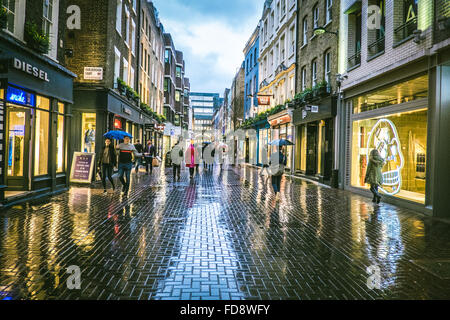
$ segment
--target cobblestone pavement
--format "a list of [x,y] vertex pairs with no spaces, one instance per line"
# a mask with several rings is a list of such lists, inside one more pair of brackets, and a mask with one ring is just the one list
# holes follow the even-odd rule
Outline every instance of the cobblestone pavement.
[[[328,188],[304,181],[293,182],[283,177],[281,199],[276,201],[269,182],[253,168],[231,169],[220,171],[216,168],[215,172],[202,172],[191,182],[187,171],[182,171],[182,181],[173,183],[171,169],[154,172],[153,176],[133,173],[131,190],[127,198],[117,190],[103,195],[101,185],[91,188],[72,187],[69,192],[44,201],[15,206],[0,213],[0,299],[287,299],[450,299],[450,225],[389,204],[373,205],[370,199],[345,191]],[[81,290],[69,290],[67,268],[72,265],[79,266],[81,271]],[[380,270],[380,289],[368,289],[369,266]]]

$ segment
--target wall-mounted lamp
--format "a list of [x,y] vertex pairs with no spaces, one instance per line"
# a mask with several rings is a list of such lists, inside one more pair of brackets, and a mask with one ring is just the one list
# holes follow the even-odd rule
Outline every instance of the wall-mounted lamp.
[[316,27],[318,28],[314,28],[313,31],[314,35],[320,35],[326,33],[330,33],[335,35],[338,36],[338,32],[327,31],[324,27]]

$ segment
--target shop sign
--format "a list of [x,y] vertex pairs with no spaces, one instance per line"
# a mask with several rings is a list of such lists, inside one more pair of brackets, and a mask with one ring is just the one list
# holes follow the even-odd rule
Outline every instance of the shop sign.
[[16,69],[24,72],[35,77],[45,81],[48,82],[50,81],[48,77],[48,73],[38,68],[33,66],[30,64],[20,60],[16,58],[14,58],[14,62],[13,64]]
[[84,70],[84,79],[87,80],[103,80],[103,68],[99,67],[85,67]]
[[71,171],[70,180],[71,182],[82,183],[91,183],[92,175],[94,167],[95,159],[95,153],[90,153],[74,152]]
[[282,124],[289,123],[291,121],[291,117],[289,115],[285,115],[270,121],[269,122],[272,127],[275,126]]
[[122,106],[122,112],[128,115],[131,115],[132,113],[131,109],[130,109],[126,107]]
[[261,106],[265,106],[270,105],[270,96],[258,96],[258,105]]
[[20,89],[12,87],[8,87],[7,89],[6,100],[9,102],[16,104],[34,106],[35,104],[35,95]]
[[304,108],[302,111],[302,119],[305,119],[307,116],[307,112]]
[[311,112],[314,113],[318,113],[319,111],[319,106],[310,106],[311,108]]
[[114,118],[114,128],[117,129],[122,129],[122,122],[121,120],[116,118],[115,120]]

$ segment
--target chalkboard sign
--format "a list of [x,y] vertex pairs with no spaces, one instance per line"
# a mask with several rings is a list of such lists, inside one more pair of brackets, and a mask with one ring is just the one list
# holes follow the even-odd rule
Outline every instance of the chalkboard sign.
[[91,183],[92,178],[92,174],[94,169],[95,153],[90,153],[74,152],[73,158],[70,178],[70,182],[83,183]]

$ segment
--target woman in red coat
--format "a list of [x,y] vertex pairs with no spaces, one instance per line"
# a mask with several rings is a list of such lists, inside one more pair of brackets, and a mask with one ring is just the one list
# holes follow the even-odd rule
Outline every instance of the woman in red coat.
[[191,178],[195,177],[194,176],[195,169],[196,165],[197,162],[198,164],[198,153],[196,149],[195,150],[194,142],[192,139],[191,142],[186,153],[186,166],[189,167],[190,177]]

